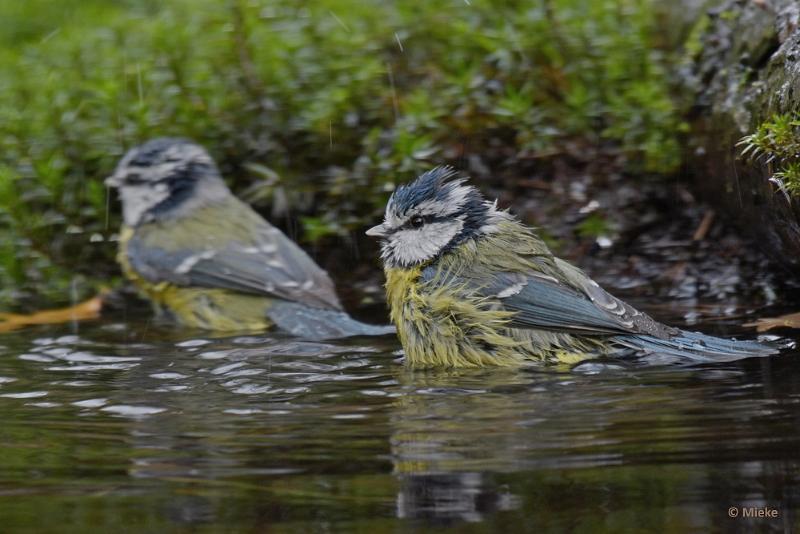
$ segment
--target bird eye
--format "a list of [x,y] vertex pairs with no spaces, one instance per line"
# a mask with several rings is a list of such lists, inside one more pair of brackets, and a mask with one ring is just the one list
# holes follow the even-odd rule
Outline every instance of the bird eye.
[[410,219],[409,223],[412,228],[419,228],[423,226],[424,222],[424,221],[423,217],[419,216],[415,216]]

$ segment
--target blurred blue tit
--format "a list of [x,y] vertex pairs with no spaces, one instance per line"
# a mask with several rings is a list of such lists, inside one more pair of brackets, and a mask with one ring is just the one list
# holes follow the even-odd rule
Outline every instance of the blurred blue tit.
[[410,367],[456,367],[511,366],[533,361],[552,363],[575,363],[597,356],[625,353],[654,353],[684,361],[721,361],[774,353],[775,349],[757,342],[727,340],[665,326],[606,292],[581,270],[554,256],[535,232],[482,196],[451,168],[440,167],[423,174],[415,181],[396,190],[388,202],[383,223],[367,231],[368,235],[380,238],[388,304]]
[[275,326],[294,335],[315,339],[362,335],[378,335],[393,332],[393,328],[368,325],[352,319],[343,309],[330,278],[304,251],[229,191],[210,155],[201,146],[182,139],[160,138],[131,149],[121,160],[105,184],[118,188],[123,210],[123,221],[118,259],[124,273],[155,306],[158,311],[166,313],[183,325],[217,331],[260,330]]

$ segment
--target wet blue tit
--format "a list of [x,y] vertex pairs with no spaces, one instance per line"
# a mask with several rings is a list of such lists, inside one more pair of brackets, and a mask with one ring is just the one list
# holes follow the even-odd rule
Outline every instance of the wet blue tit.
[[260,330],[275,326],[294,335],[315,339],[362,335],[377,335],[393,332],[393,328],[368,325],[354,320],[343,310],[331,279],[303,250],[230,192],[210,155],[201,146],[182,139],[160,138],[131,149],[121,160],[106,184],[117,188],[122,204],[123,218],[118,259],[124,273],[157,308],[184,325],[217,331]]
[[718,361],[774,353],[775,349],[757,342],[727,340],[667,327],[608,293],[579,269],[553,255],[537,233],[485,198],[449,167],[439,167],[421,175],[415,181],[396,190],[388,202],[383,223],[367,231],[368,235],[380,238],[388,304],[410,367],[456,367],[513,366],[535,361],[572,364],[598,356],[625,353],[655,353],[684,361]]

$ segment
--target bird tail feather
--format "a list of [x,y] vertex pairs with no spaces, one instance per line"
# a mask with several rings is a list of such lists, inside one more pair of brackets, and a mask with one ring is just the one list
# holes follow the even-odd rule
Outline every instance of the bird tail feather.
[[649,354],[657,354],[698,363],[709,362],[725,362],[734,361],[750,357],[760,357],[772,355],[779,352],[779,348],[762,342],[742,340],[734,340],[715,337],[696,332],[681,331],[678,335],[669,339],[660,339],[652,336],[640,335],[618,337],[614,340],[621,345]]
[[363,323],[352,318],[345,312],[337,310],[331,310],[314,308],[297,303],[280,301],[274,304],[268,311],[269,318],[275,323],[277,327],[293,335],[310,339],[330,339],[354,336],[377,336],[395,333],[395,327],[386,325],[374,325]]

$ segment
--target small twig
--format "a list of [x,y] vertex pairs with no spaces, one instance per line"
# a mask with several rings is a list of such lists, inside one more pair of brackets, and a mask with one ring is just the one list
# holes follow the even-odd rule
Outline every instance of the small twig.
[[88,300],[68,308],[54,309],[39,311],[28,315],[18,314],[0,313],[0,333],[10,332],[26,326],[52,324],[59,324],[99,318],[101,313],[106,292],[101,292],[101,294]]
[[715,216],[714,210],[709,209],[705,214],[700,224],[697,228],[693,235],[692,240],[695,241],[702,241],[707,235],[712,226]]

